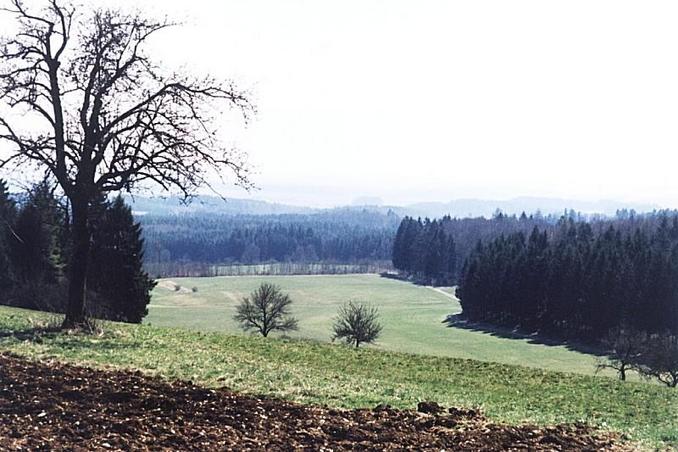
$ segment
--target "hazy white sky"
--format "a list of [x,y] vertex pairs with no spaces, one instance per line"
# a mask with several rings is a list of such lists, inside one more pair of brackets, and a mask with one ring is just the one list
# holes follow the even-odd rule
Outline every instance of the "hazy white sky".
[[[89,3],[129,5],[184,21],[184,27],[165,32],[155,44],[160,57],[170,65],[186,64],[189,69],[232,78],[253,91],[260,114],[246,129],[224,122],[233,141],[250,154],[250,161],[256,168],[257,198],[301,204],[329,205],[349,202],[358,196],[377,196],[389,203],[443,200],[463,197],[506,198],[525,195],[652,202],[678,208],[678,2],[672,1],[432,1],[361,0],[357,1],[157,0],[97,0]],[[244,197],[244,193],[229,188],[228,195]]]

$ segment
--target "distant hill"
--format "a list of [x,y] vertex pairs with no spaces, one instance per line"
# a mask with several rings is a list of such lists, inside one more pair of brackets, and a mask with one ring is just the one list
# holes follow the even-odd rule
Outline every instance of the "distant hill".
[[460,199],[447,202],[432,202],[411,204],[403,208],[409,216],[440,217],[448,214],[454,217],[476,217],[480,216],[489,217],[498,209],[507,214],[534,213],[538,211],[545,215],[552,214],[562,214],[566,209],[588,214],[600,214],[610,216],[614,215],[619,210],[626,209],[638,212],[647,212],[659,209],[661,207],[653,204],[625,203],[612,200],[590,201],[583,201],[553,198],[537,197],[521,197],[507,200]]
[[647,212],[659,209],[659,205],[636,203],[625,203],[613,200],[585,201],[538,197],[522,197],[506,200],[461,199],[446,202],[425,202],[399,206],[382,205],[371,198],[359,199],[369,205],[356,204],[328,209],[299,206],[262,201],[233,198],[222,199],[215,196],[199,196],[186,205],[177,197],[161,197],[127,196],[126,200],[137,215],[209,214],[242,215],[314,214],[335,211],[367,211],[384,214],[395,214],[399,216],[406,216],[438,218],[447,215],[454,217],[491,217],[498,209],[507,214],[534,213],[538,211],[545,215],[551,214],[560,215],[567,209],[587,214],[599,214],[611,216],[621,209],[634,210],[638,212]]
[[179,197],[161,197],[125,196],[126,201],[137,215],[144,215],[148,214],[157,215],[208,213],[232,215],[264,215],[287,214],[310,214],[318,209],[274,203],[264,201],[229,198],[225,200],[215,196],[200,196],[195,198],[188,203],[184,203]]

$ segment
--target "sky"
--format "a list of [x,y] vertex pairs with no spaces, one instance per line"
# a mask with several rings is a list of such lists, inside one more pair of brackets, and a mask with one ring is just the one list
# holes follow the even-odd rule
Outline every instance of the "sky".
[[232,187],[221,187],[225,195],[316,206],[344,205],[359,197],[376,197],[389,204],[473,198],[496,199],[530,196],[591,200],[610,199],[678,207],[678,2],[668,1],[454,1],[198,0],[90,0],[87,4],[113,5],[183,22],[183,26],[165,31],[151,44],[154,55],[166,65],[232,79],[251,92],[259,114],[245,127],[241,122],[223,118],[223,139],[248,153],[257,190],[249,194]]

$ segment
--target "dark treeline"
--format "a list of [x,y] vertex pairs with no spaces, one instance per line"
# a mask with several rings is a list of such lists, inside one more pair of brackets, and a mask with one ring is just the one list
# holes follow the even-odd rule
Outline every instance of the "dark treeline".
[[[66,307],[70,249],[72,245],[70,207],[54,194],[52,185],[45,181],[36,185],[25,194],[10,197],[5,182],[0,182],[0,303],[20,307],[56,312],[65,312]],[[140,224],[135,223],[130,209],[120,197],[110,201],[102,196],[92,203],[89,225],[92,235],[90,262],[87,283],[89,295],[89,315],[100,318],[138,323],[146,314],[151,290],[155,284],[142,269],[143,247]]]
[[[405,217],[398,228],[394,241],[392,258],[394,267],[407,276],[419,282],[441,285],[457,284],[464,263],[478,241],[488,242],[500,236],[520,232],[527,234],[536,226],[543,228],[550,228],[558,221],[558,217],[551,216],[533,215],[509,216],[498,211],[492,218],[452,218],[448,216],[434,220]],[[573,212],[566,212],[566,217],[581,220],[581,216]]]
[[474,321],[484,321],[590,340],[602,339],[612,328],[627,328],[651,333],[678,332],[678,215],[673,212],[661,212],[640,216],[621,212],[616,219],[587,222],[564,218],[555,224],[544,226],[535,225],[527,235],[522,230],[477,243],[464,266],[457,294],[461,301],[464,317]]
[[216,215],[204,214],[161,216],[147,215],[138,217],[143,224],[148,264],[168,262],[212,264],[254,264],[275,262],[356,264],[390,260],[394,232],[400,220],[394,213],[383,214],[366,210],[346,209],[337,209],[315,214],[249,215]]

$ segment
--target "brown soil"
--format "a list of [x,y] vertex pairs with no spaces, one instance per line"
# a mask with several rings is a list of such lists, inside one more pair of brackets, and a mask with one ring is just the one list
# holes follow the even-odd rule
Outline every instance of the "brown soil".
[[34,361],[8,354],[0,354],[0,450],[147,450],[243,450],[349,450],[420,449],[473,450],[622,450],[613,435],[595,431],[585,425],[562,425],[544,428],[527,425],[511,426],[492,423],[476,410],[444,409],[434,403],[419,403],[419,410],[396,410],[382,406],[373,409],[343,410],[303,405],[274,399],[242,395],[225,390],[212,390],[181,381],[169,382],[137,372],[96,370],[49,361]]
[[[158,287],[161,287],[168,290],[186,294],[187,293],[192,293],[192,290],[186,287],[181,286],[174,281],[170,280],[160,280],[158,283]],[[179,289],[178,290],[175,288],[179,287]]]

